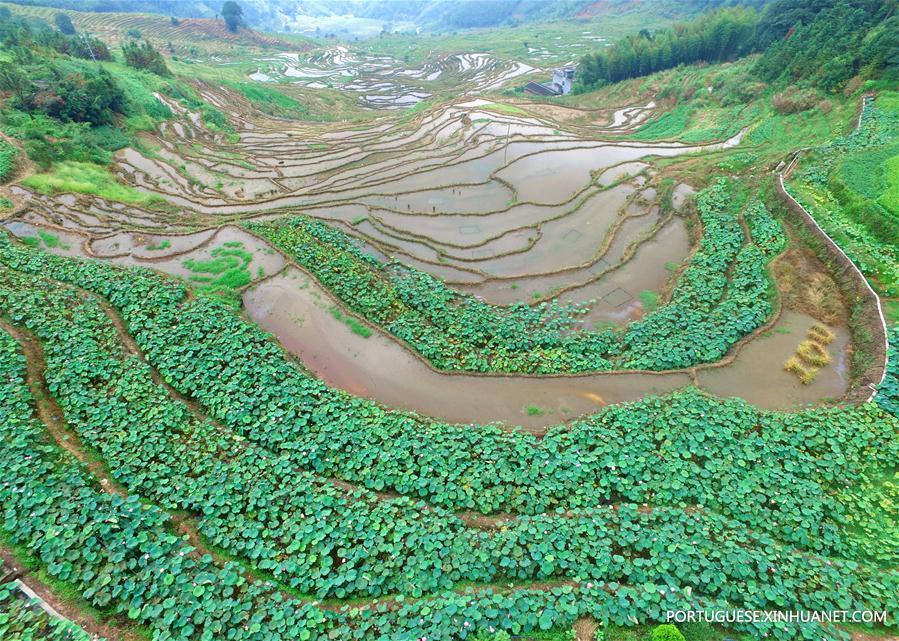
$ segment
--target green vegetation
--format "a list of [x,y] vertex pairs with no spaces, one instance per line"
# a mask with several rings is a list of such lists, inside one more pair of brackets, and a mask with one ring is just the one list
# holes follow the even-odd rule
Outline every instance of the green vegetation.
[[[33,603],[23,595],[13,581],[0,583],[0,638],[7,639],[53,641],[92,641],[94,638],[76,625],[68,621],[52,617],[42,610],[37,603]],[[5,344],[4,355],[9,355],[9,337],[1,341]],[[4,576],[4,566],[0,560],[0,577]]]
[[236,290],[248,285],[252,279],[249,268],[253,258],[252,254],[244,248],[240,242],[226,243],[222,246],[214,248],[210,251],[211,258],[207,260],[187,259],[181,264],[193,274],[188,279],[196,285],[199,291],[222,299],[234,305],[238,304]]
[[[135,132],[153,129],[157,123],[173,116],[170,108],[157,99],[153,92],[169,96],[177,100],[187,99],[195,109],[209,108],[181,81],[158,76],[166,72],[160,55],[148,44],[125,43],[123,50],[127,64],[156,71],[150,74],[113,61],[107,47],[100,41],[80,35],[67,37],[40,21],[13,16],[4,8],[9,17],[0,23],[0,53],[0,89],[9,93],[0,110],[0,130],[21,141],[27,155],[44,173],[29,177],[25,184],[46,192],[74,191],[144,205],[153,204],[154,198],[118,184],[102,165],[112,163],[114,151],[132,144]],[[6,147],[0,149],[0,170],[4,165]]]
[[146,245],[146,249],[150,251],[155,251],[167,249],[171,246],[171,241],[168,239],[164,239],[158,242]]
[[777,0],[767,5],[760,18],[752,10],[729,8],[703,14],[692,21],[651,33],[646,29],[622,39],[608,49],[583,56],[578,69],[578,86],[581,91],[685,64],[733,59],[760,50],[762,55],[753,72],[766,82],[799,80],[829,90],[842,86],[860,71],[871,76],[885,67],[895,73],[895,35],[899,22],[888,1],[850,2],[843,0],[824,0],[811,7],[806,0]]
[[352,316],[343,313],[343,311],[337,306],[329,306],[329,313],[336,319],[345,324],[356,334],[366,338],[371,337],[372,331],[369,327]]
[[244,96],[263,112],[272,115],[299,118],[309,117],[308,109],[300,102],[278,90],[259,83],[247,82],[230,82],[226,84]]
[[483,106],[488,110],[510,115],[527,115],[526,111],[513,105],[498,103],[493,103]]
[[872,76],[884,67],[895,78],[896,34],[899,29],[899,20],[889,2],[878,1],[856,2],[828,0],[811,4],[805,0],[776,0],[767,7],[759,25],[759,44],[766,48],[756,67],[756,73],[767,82],[788,78],[790,82],[802,81],[829,90],[841,87],[859,72]]
[[578,69],[577,81],[581,91],[630,78],[644,76],[653,72],[699,61],[713,62],[736,58],[753,50],[757,17],[754,11],[738,8],[728,8],[702,15],[691,22],[678,24],[651,34],[647,29],[619,41],[608,49],[584,56],[581,60]]
[[59,237],[51,233],[47,232],[43,230],[38,230],[38,236],[48,248],[54,248],[60,246],[60,241]]
[[[248,27],[236,2],[221,5],[222,21],[74,13],[58,30],[0,8],[0,130],[0,178],[37,167],[21,184],[44,194],[77,193],[99,198],[15,198],[31,213],[0,236],[0,542],[79,609],[156,641],[511,641],[574,641],[573,624],[600,622],[595,641],[846,640],[845,627],[757,621],[726,630],[706,625],[658,625],[670,610],[899,610],[899,325],[890,329],[890,360],[873,402],[847,402],[869,393],[773,412],[736,398],[719,398],[689,384],[717,370],[695,366],[723,360],[741,340],[772,320],[776,299],[786,312],[830,313],[814,295],[841,300],[834,313],[850,315],[851,347],[836,353],[837,321],[760,344],[796,350],[784,366],[805,382],[847,358],[872,362],[871,332],[806,246],[803,231],[775,200],[771,177],[804,145],[787,185],[885,294],[899,297],[899,94],[892,79],[892,9],[882,2],[774,0],[777,11],[729,8],[659,31],[701,1],[662,11],[577,0],[560,8],[482,0],[435,7],[464,24],[511,23],[539,11],[623,12],[601,35],[596,18],[441,36],[389,35],[338,50],[329,41],[311,52],[292,39],[301,61],[353,60],[327,89],[248,80],[262,60],[285,61]],[[280,259],[276,247],[338,298],[314,297],[336,335],[370,337],[376,328],[407,344],[434,367],[457,372],[541,375],[613,370],[689,370],[634,379],[684,380],[677,391],[620,403],[571,385],[587,402],[494,399],[528,428],[399,411],[328,385],[240,311],[240,291],[265,273],[255,251]],[[592,247],[569,239],[562,205],[532,200],[542,185],[496,167],[505,128],[470,116],[480,108],[540,121],[509,148],[572,151],[587,160],[596,128],[625,141],[623,164],[639,140],[712,141],[747,130],[740,147],[641,159],[647,165],[607,189],[640,190],[608,211],[653,242],[674,226],[684,252],[655,256],[665,294],[623,285],[622,324],[550,297],[583,285],[514,249],[560,233],[576,259]],[[496,53],[486,78],[514,60],[569,61],[588,46],[597,50],[580,67],[597,91],[545,100],[495,90],[465,116],[456,69],[444,51]],[[427,89],[428,101],[389,113],[359,108],[355,94],[333,88],[374,79],[370,72]],[[0,586],[0,637],[78,639]],[[96,253],[164,268],[185,278],[64,255],[70,226],[93,235]],[[602,124],[613,109],[655,103],[653,116],[617,133]],[[240,241],[216,242],[212,224],[241,225],[273,244],[251,252]],[[154,170],[125,159],[110,169],[116,151],[129,145],[153,159]],[[592,198],[604,167],[581,164],[586,188],[576,206]],[[502,230],[503,202],[524,212],[520,229]],[[857,131],[847,133],[862,91],[873,90]],[[365,51],[387,53],[409,66],[391,70]],[[675,210],[671,199],[683,182],[698,190]],[[365,391],[370,381],[343,371],[346,388]],[[493,248],[510,249],[509,273],[483,266],[507,256]],[[201,43],[186,53],[160,34]],[[81,33],[99,33],[117,46],[110,52]],[[445,185],[427,173],[447,166],[455,171]],[[464,209],[489,181],[481,211]],[[615,298],[588,281],[589,291],[611,307]],[[594,234],[610,256],[626,248]],[[434,263],[446,281],[411,265]],[[727,64],[687,67],[682,62],[733,60]],[[349,222],[371,247],[340,230]],[[449,192],[453,216],[437,220]],[[29,15],[54,16],[52,9],[22,8]],[[168,206],[152,190],[177,193]],[[97,44],[97,62],[78,43]],[[250,22],[269,4],[247,8]],[[598,37],[627,37],[605,48]],[[688,254],[683,265],[661,262]]]
[[617,369],[673,369],[721,359],[735,342],[764,323],[772,311],[766,264],[783,247],[770,238],[783,233],[762,203],[753,200],[749,225],[760,238],[745,239],[739,220],[746,197],[737,182],[721,179],[697,197],[699,213],[706,231],[698,252],[679,279],[669,303],[624,329],[583,330],[578,319],[586,308],[554,301],[531,306],[520,302],[507,306],[491,305],[469,295],[459,294],[434,276],[396,262],[383,263],[360,250],[345,234],[320,221],[300,216],[269,223],[247,223],[248,229],[266,238],[305,267],[352,310],[406,342],[437,367],[450,370],[541,373]]
[[18,153],[16,147],[4,140],[0,140],[0,185],[10,179],[15,171],[16,161]]
[[896,243],[899,233],[899,212],[894,201],[895,168],[899,158],[899,108],[895,107],[897,93],[887,93],[865,106],[859,128],[801,157],[787,188],[811,213],[827,232],[874,283],[879,290],[889,296],[899,295],[899,248]]
[[638,293],[639,300],[640,300],[644,310],[648,313],[655,311],[658,308],[660,295],[656,292],[651,290],[644,290]]
[[875,397],[875,401],[886,411],[894,415],[899,416],[899,324],[894,324],[891,329],[888,336],[890,347],[890,351],[888,355],[888,372],[883,384]]
[[149,41],[144,41],[143,43],[127,42],[122,45],[122,49],[125,61],[128,66],[141,70],[145,70],[160,76],[170,76],[171,74],[162,56],[152,45]]
[[71,161],[55,163],[52,173],[42,173],[32,175],[23,180],[22,184],[41,192],[50,194],[61,193],[78,193],[95,195],[103,198],[147,206],[151,206],[160,202],[160,198],[137,190],[133,187],[119,183],[107,168],[91,163]]
[[[475,426],[464,429],[388,410],[333,390],[302,372],[264,334],[213,300],[185,297],[183,286],[150,273],[21,249],[5,238],[0,240],[0,309],[14,324],[25,323],[44,342],[48,384],[85,443],[100,452],[118,481],[161,505],[196,513],[203,537],[286,583],[322,596],[377,595],[396,588],[415,599],[364,617],[272,596],[269,587],[246,579],[237,565],[216,566],[210,557],[185,555],[185,541],[165,531],[165,515],[158,508],[98,491],[63,454],[41,442],[15,343],[1,336],[5,385],[0,396],[6,483],[0,487],[0,499],[22,517],[2,525],[16,543],[39,549],[51,575],[73,582],[92,602],[183,638],[211,629],[224,610],[257,629],[245,639],[350,637],[441,638],[460,629],[453,615],[463,607],[472,635],[491,627],[513,633],[561,628],[586,612],[617,623],[655,619],[661,609],[687,609],[698,600],[706,607],[895,608],[899,585],[887,530],[867,527],[865,501],[878,500],[875,484],[896,461],[896,420],[873,403],[785,414],[759,411],[740,400],[716,400],[692,390],[615,406],[537,439],[529,434]],[[605,581],[520,589],[446,592],[460,578],[478,582],[558,579],[601,575]],[[150,365],[132,357],[119,343],[116,329],[95,300],[59,283],[70,283],[108,299],[134,334]],[[462,509],[527,513],[501,530],[466,529],[447,511]],[[180,392],[196,400],[215,422],[199,420],[152,379],[151,364]],[[760,625],[751,632],[788,640],[803,633],[801,626]],[[430,502],[428,510],[410,499],[378,500],[365,488],[412,493]],[[315,474],[360,484],[350,497]],[[248,487],[267,505],[263,514],[246,502]],[[334,544],[346,560],[335,565],[326,551]],[[125,554],[133,563],[110,564],[110,555]],[[814,634],[836,639],[836,631],[814,627]],[[754,500],[759,491],[779,497],[776,502]],[[346,532],[340,523],[370,523]],[[199,616],[178,618],[188,608]]]
[[676,626],[669,624],[664,624],[656,627],[652,632],[651,637],[651,641],[685,641],[684,635],[678,630]]

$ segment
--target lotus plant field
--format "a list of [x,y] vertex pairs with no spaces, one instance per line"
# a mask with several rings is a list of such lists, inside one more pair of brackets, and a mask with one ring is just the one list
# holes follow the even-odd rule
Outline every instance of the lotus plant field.
[[[167,67],[152,72],[107,59],[73,62],[64,35],[33,36],[29,46],[57,69],[118,78],[124,110],[102,122],[76,124],[11,94],[0,106],[0,639],[204,641],[554,641],[637,640],[678,612],[886,612],[886,619],[862,622],[750,617],[680,627],[687,640],[863,641],[895,635],[899,601],[899,356],[896,208],[899,110],[895,88],[875,79],[793,113],[785,96],[749,83],[753,58],[641,76],[549,98],[522,93],[524,84],[549,74],[542,48],[457,50],[471,35],[429,36],[427,54],[408,44],[420,36],[383,34],[375,44],[223,30],[217,20],[67,11],[76,28],[120,44],[145,28]],[[17,39],[52,10],[2,7],[9,20],[22,10]],[[579,48],[601,40],[598,20],[587,23]],[[680,631],[656,628],[655,640]]]

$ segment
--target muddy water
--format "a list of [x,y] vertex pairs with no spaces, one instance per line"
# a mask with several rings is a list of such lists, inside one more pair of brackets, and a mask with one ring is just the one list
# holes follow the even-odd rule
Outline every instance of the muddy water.
[[308,276],[297,269],[289,268],[281,274],[266,280],[245,292],[244,304],[248,314],[259,326],[275,335],[286,349],[297,355],[305,366],[330,385],[344,389],[356,395],[369,397],[389,407],[406,409],[454,423],[481,423],[497,421],[533,429],[555,424],[595,410],[605,404],[637,399],[648,394],[659,394],[690,384],[688,375],[614,374],[579,377],[543,377],[451,375],[434,371],[385,333],[376,329],[368,339],[355,334],[328,312],[336,302]]
[[[297,355],[310,370],[331,385],[373,399],[389,407],[407,409],[447,421],[461,423],[496,421],[535,430],[589,413],[604,405],[664,393],[691,383],[688,374],[680,372],[661,374],[605,373],[571,377],[487,376],[441,373],[430,368],[403,345],[377,328],[368,339],[356,334],[329,313],[336,301],[302,270],[290,267],[244,291],[243,299],[249,317],[261,327],[275,335],[288,350]],[[805,315],[786,311],[772,330],[746,345],[730,365],[698,369],[698,383],[703,389],[720,396],[739,396],[763,408],[788,409],[836,398],[846,392],[849,336],[843,328],[830,328],[837,336],[829,349],[834,361],[822,369],[812,384],[803,386],[781,366],[794,352],[815,320]],[[201,233],[194,240],[202,245],[187,253],[148,261],[146,245],[165,237],[146,234],[137,239],[122,235],[103,249],[118,256],[110,260],[123,264],[139,264],[189,278],[182,262],[186,257],[205,258],[212,247],[228,241],[239,241],[254,254],[253,276],[258,278],[258,268],[271,275],[281,267],[284,259],[235,227],[222,227],[213,238]],[[53,243],[42,240],[41,245],[50,252],[68,255],[85,255],[84,237],[71,232],[52,230]],[[7,221],[6,226],[19,237],[39,237],[35,227],[23,221]],[[628,311],[634,302],[610,302]]]
[[[330,385],[373,399],[387,406],[406,409],[451,422],[465,423],[497,421],[534,430],[591,412],[605,404],[633,400],[649,395],[664,393],[691,383],[688,374],[680,372],[660,374],[606,373],[569,377],[483,376],[441,373],[433,370],[387,334],[376,329],[368,339],[355,334],[328,312],[336,301],[309,276],[293,267],[276,276],[265,280],[244,292],[244,304],[250,319],[273,334],[312,371]],[[698,371],[700,386],[719,396],[740,396],[766,409],[786,409],[842,395],[846,388],[845,366],[848,337],[844,330],[836,329],[837,338],[831,347],[834,363],[823,370],[813,385],[801,386],[780,369],[815,320],[803,315],[787,312],[769,336],[760,338],[743,349],[732,364]]]
[[730,366],[699,371],[698,380],[703,388],[719,396],[738,396],[760,407],[773,409],[798,407],[802,405],[816,403],[828,398],[837,399],[847,390],[848,349],[849,339],[848,332],[843,328],[829,328],[837,337],[828,348],[833,361],[821,369],[813,382],[807,385],[801,384],[796,376],[783,370],[783,364],[794,352],[799,343],[806,339],[808,330],[817,321],[806,315],[793,312],[785,312],[773,330],[753,341],[743,349],[735,363]]
[[[184,265],[185,260],[208,261],[214,258],[212,251],[217,248],[226,247],[226,243],[239,243],[240,247],[251,254],[251,261],[246,267],[252,279],[256,280],[275,273],[282,269],[286,262],[282,255],[270,248],[267,244],[237,227],[227,226],[181,236],[156,235],[140,232],[120,232],[107,237],[91,239],[75,233],[53,230],[49,233],[50,243],[39,233],[39,228],[29,223],[16,220],[4,224],[12,233],[21,238],[35,237],[39,239],[38,246],[50,252],[62,255],[84,257],[97,256],[119,265],[148,267],[188,280],[196,275]],[[168,241],[169,247],[162,247],[163,241]]]

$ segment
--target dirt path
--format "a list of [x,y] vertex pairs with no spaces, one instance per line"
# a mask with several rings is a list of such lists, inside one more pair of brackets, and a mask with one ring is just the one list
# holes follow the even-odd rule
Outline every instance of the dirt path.
[[106,465],[90,452],[78,435],[66,422],[63,411],[49,390],[44,375],[46,368],[46,361],[41,343],[31,332],[11,324],[4,320],[0,320],[0,328],[7,332],[17,341],[26,361],[26,382],[34,399],[37,416],[57,444],[77,459],[100,484],[105,491],[124,497],[129,493],[125,488],[113,480]]
[[[31,333],[0,319],[0,328],[7,332],[17,341],[26,361],[26,382],[34,399],[36,415],[56,443],[80,462],[98,482],[104,491],[122,496],[127,494],[123,487],[112,479],[104,464],[87,452],[79,437],[66,423],[62,410],[48,389],[44,375],[46,364],[41,344]],[[3,560],[5,568],[14,572],[19,579],[64,617],[76,623],[91,634],[113,641],[144,641],[145,635],[137,633],[133,626],[123,627],[112,618],[101,621],[85,613],[83,606],[74,599],[60,597],[46,584],[20,562],[12,550],[0,545],[0,556]]]
[[17,212],[27,201],[27,196],[15,195],[10,188],[36,172],[34,164],[27,155],[20,141],[0,131],[0,139],[15,147],[18,151],[13,171],[4,184],[0,184],[0,196],[8,198],[13,204],[11,208],[5,212],[0,212],[0,219],[8,217]]
[[51,587],[23,565],[12,550],[4,546],[0,546],[0,557],[3,561],[3,568],[14,572],[13,578],[17,578],[62,616],[76,624],[90,634],[107,641],[146,641],[148,634],[131,625],[122,625],[114,618],[100,620],[85,612],[84,605],[76,600],[58,596]]

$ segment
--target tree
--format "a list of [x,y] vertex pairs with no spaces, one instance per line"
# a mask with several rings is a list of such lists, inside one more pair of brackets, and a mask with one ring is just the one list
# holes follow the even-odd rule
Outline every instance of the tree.
[[585,56],[579,65],[578,78],[580,90],[644,75],[679,65],[702,61],[711,63],[735,58],[750,52],[755,48],[755,32],[758,19],[754,11],[737,7],[723,9],[702,15],[690,22],[678,23],[654,34],[643,28],[638,34],[626,37],[606,49]]
[[227,0],[222,6],[221,14],[228,30],[233,33],[237,31],[243,24],[243,12],[240,5],[232,0]]
[[147,40],[141,44],[130,42],[126,42],[122,47],[123,52],[125,59],[127,65],[137,69],[146,70],[161,76],[167,76],[171,75],[162,56]]
[[67,35],[75,35],[76,30],[69,16],[63,13],[56,13],[54,17],[55,23],[60,32]]

